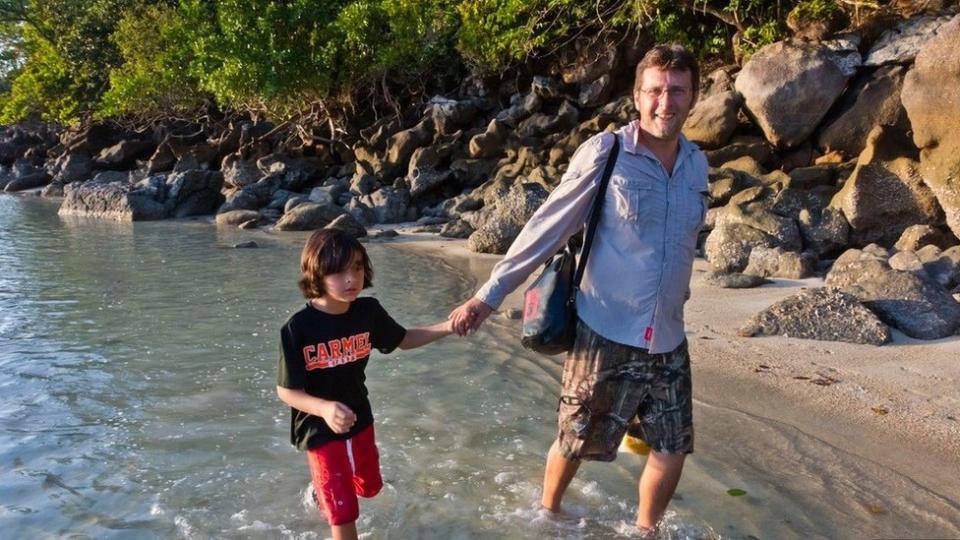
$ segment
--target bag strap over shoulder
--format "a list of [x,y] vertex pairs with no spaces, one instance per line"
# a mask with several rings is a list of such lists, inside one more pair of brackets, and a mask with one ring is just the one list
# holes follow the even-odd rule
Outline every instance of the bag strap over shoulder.
[[613,141],[594,201],[587,226],[584,235],[584,240],[573,281],[570,301],[574,300],[581,281],[596,230],[600,217],[606,190],[619,154],[619,135],[614,131]]

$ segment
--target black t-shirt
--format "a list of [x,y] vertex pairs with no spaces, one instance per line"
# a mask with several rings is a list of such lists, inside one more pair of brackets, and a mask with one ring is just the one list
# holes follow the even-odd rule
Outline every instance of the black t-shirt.
[[291,408],[291,443],[301,450],[315,448],[328,441],[347,439],[373,423],[373,418],[365,382],[364,372],[372,347],[386,354],[395,349],[406,335],[406,330],[392,319],[376,299],[363,296],[352,302],[345,313],[336,315],[325,313],[308,304],[289,319],[281,329],[281,341],[277,385],[286,388],[304,390],[308,395],[343,403],[357,415],[357,421],[349,433],[335,434],[322,418]]

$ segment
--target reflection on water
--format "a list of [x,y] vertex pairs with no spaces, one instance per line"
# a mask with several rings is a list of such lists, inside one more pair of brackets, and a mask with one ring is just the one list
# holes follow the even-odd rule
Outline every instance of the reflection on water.
[[[274,395],[277,328],[301,303],[295,284],[299,249],[305,235],[218,229],[201,222],[118,223],[57,217],[51,202],[0,196],[0,528],[13,537],[84,536],[130,538],[324,538],[328,531],[309,501],[306,463],[287,442],[287,412]],[[363,501],[360,528],[370,538],[626,538],[632,534],[639,458],[624,455],[614,464],[586,464],[571,488],[564,517],[549,517],[538,509],[543,456],[554,434],[558,361],[521,351],[512,323],[496,318],[484,331],[467,340],[449,339],[423,349],[373,357],[368,369],[386,487],[377,498]],[[957,506],[890,472],[785,427],[698,402],[698,452],[691,458],[664,530],[667,538],[957,536]],[[470,293],[474,284],[438,260],[384,245],[369,245],[378,279],[372,291],[403,325],[423,324],[444,318],[450,306]],[[261,249],[231,250],[231,244],[255,238]],[[733,486],[748,491],[742,498],[725,494]]]

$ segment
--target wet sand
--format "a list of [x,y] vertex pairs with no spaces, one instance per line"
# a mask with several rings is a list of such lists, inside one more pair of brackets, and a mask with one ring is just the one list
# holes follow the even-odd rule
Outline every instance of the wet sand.
[[[960,500],[960,336],[934,341],[913,340],[894,330],[894,341],[881,347],[780,337],[743,338],[736,331],[756,312],[801,289],[822,286],[822,279],[783,280],[755,289],[720,289],[701,282],[708,265],[704,259],[697,259],[691,284],[692,296],[686,307],[687,332],[692,354],[695,400],[783,424],[830,445],[901,474],[957,506]],[[431,234],[408,233],[401,230],[401,235],[390,241],[401,247],[441,257],[446,263],[475,278],[478,287],[501,256],[470,253],[462,240],[443,239]],[[521,307],[523,285],[508,298],[495,316],[504,317],[509,309]]]

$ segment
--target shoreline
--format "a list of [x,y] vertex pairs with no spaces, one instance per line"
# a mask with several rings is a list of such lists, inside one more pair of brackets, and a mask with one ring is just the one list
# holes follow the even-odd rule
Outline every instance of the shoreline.
[[[893,329],[893,341],[880,347],[782,337],[739,337],[736,330],[753,314],[801,289],[822,286],[821,277],[800,280],[774,279],[772,284],[752,289],[721,289],[702,283],[707,264],[703,257],[695,260],[690,299],[685,310],[692,362],[695,401],[785,425],[839,449],[889,469],[959,505],[955,494],[960,492],[960,476],[943,473],[960,469],[960,361],[960,336],[930,341],[912,339]],[[437,257],[461,272],[477,289],[501,256],[467,251],[466,240],[444,238],[433,232],[412,232],[418,223],[376,225],[367,230],[373,234],[385,230],[397,230],[399,236],[366,240]],[[519,332],[519,321],[509,321],[504,312],[522,307],[522,292],[538,272],[509,296],[494,315]],[[307,232],[254,229],[247,232],[300,243]],[[216,225],[211,215],[167,221]]]
[[[894,341],[880,347],[782,337],[739,337],[736,330],[754,313],[804,288],[823,286],[821,277],[801,280],[775,279],[773,284],[753,289],[722,289],[704,284],[701,277],[706,270],[706,260],[697,258],[691,285],[692,296],[686,307],[687,334],[691,348],[695,399],[705,405],[732,410],[792,427],[828,445],[881,465],[959,505],[955,494],[960,493],[960,477],[944,472],[960,470],[960,361],[960,337],[928,341],[912,339],[894,330]],[[469,252],[463,240],[439,238],[435,234],[403,232],[389,243],[438,258],[464,272],[478,287],[501,256]],[[506,319],[504,311],[522,306],[523,285],[513,292],[494,315]]]

